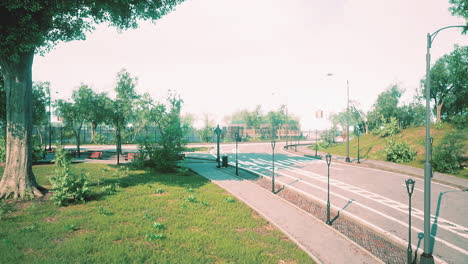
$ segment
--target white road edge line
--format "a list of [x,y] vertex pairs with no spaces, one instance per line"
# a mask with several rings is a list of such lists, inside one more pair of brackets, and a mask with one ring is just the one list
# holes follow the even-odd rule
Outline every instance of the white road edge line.
[[[381,212],[377,210],[360,203],[354,200],[353,203],[379,215],[383,217],[393,221],[408,228],[408,224],[393,217],[386,215]],[[468,251],[465,250],[451,243],[441,239],[437,237],[432,237],[437,241],[463,254],[468,255]],[[289,185],[290,187],[315,199],[315,196],[309,194],[293,186]],[[327,191],[323,188],[319,187],[305,181],[300,181],[313,187],[321,190],[325,192]],[[334,193],[334,195],[338,197],[347,201],[351,200],[339,194]],[[280,172],[276,172],[292,179],[301,179],[291,176],[290,176]],[[422,230],[412,226],[412,229],[418,232],[422,232]],[[270,177],[262,174],[261,175],[268,178]],[[371,223],[369,222],[364,220],[365,223]],[[279,179],[277,182],[281,182]],[[283,181],[282,183],[286,185]],[[254,173],[261,174],[256,172]]]
[[[404,240],[397,236],[390,233],[386,231],[382,228],[374,224],[355,215],[347,211],[341,211],[345,214],[355,219],[359,222],[361,222],[371,227],[385,235],[389,236],[391,239],[405,246],[407,245],[407,241]],[[326,201],[323,200],[317,197],[292,186],[289,188],[292,188],[299,192],[316,200],[325,205],[326,205]],[[270,177],[258,172],[253,171],[247,168],[242,168],[253,173],[260,175],[265,178],[270,178]],[[435,256],[433,256],[436,261],[441,264],[449,264],[447,263],[441,259]],[[330,205],[335,209],[337,210],[342,209],[337,207],[338,206]],[[287,184],[280,181],[277,181],[283,184],[287,185]],[[412,247],[416,249],[416,248],[412,243]],[[437,238],[436,238],[436,240],[441,240]],[[419,249],[420,252],[423,249]]]

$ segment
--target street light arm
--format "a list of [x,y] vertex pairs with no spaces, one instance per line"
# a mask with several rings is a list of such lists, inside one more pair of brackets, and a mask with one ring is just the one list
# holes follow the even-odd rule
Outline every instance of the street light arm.
[[454,26],[450,26],[444,27],[439,29],[433,33],[429,35],[429,39],[427,39],[431,41],[428,43],[428,47],[431,48],[432,44],[432,43],[436,37],[439,32],[446,29],[451,28],[464,28],[467,26],[458,25]]

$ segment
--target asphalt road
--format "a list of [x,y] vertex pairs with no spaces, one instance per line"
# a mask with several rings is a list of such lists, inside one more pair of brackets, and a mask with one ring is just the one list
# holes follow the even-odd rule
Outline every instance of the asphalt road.
[[[401,174],[331,162],[330,171],[330,200],[332,207],[383,233],[391,239],[408,242],[408,195],[406,190],[405,181],[409,177]],[[432,182],[432,221],[431,228],[435,243],[433,243],[433,255],[439,263],[468,263],[468,193],[449,186]],[[300,156],[285,152],[282,147],[285,143],[277,143],[275,150],[275,180],[310,197],[325,203],[327,198],[327,166],[325,161]],[[272,148],[270,143],[251,143],[238,145],[238,158],[240,167],[271,177],[272,173]],[[423,180],[415,179],[416,183],[412,199],[412,237],[413,251],[418,245],[418,237],[423,231]],[[221,144],[221,154],[229,156],[229,162],[234,165],[236,152],[235,144]],[[217,154],[214,148],[211,152],[211,158]],[[422,239],[418,248],[424,247]],[[189,154],[193,155],[203,156],[203,154]]]

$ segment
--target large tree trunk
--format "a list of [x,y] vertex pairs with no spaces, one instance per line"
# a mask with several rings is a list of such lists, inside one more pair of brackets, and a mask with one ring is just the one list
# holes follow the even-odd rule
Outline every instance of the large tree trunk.
[[121,164],[120,163],[121,146],[121,134],[120,127],[116,127],[115,131],[116,133],[116,147],[117,161],[117,165]]
[[80,157],[80,143],[81,143],[80,139],[81,131],[81,127],[80,127],[76,129],[74,127],[73,129],[75,134],[77,147],[76,154],[77,157]]
[[7,145],[6,148],[6,165],[3,176],[0,182],[0,198],[4,198],[13,197],[13,198],[42,196],[47,190],[38,185],[32,170],[32,65],[34,52],[30,51],[19,55],[17,61],[7,58],[0,58],[0,64],[4,77],[6,92],[7,131],[6,136]]
[[441,110],[443,106],[444,103],[442,99],[441,103],[436,106],[436,123],[439,123],[441,120]]
[[91,132],[91,139],[93,143],[97,143],[95,142],[95,138],[96,132],[97,124],[93,122],[90,122]]

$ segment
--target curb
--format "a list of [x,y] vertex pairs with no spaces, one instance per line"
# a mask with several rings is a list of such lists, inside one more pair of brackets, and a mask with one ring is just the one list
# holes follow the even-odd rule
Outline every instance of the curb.
[[[313,218],[318,222],[322,224],[326,228],[334,232],[349,242],[350,242],[365,252],[370,256],[376,261],[383,264],[384,262],[378,258],[373,254],[363,247],[340,232],[334,228],[325,224],[319,219],[315,216],[304,210],[282,197],[277,195],[275,196],[297,209],[304,213]],[[300,247],[310,255],[313,254],[307,251],[298,241],[292,238],[292,236],[280,227],[278,226],[272,221],[270,219],[259,212],[263,216],[280,229],[284,233],[289,237]],[[265,178],[265,176],[244,168],[238,168],[248,172],[257,175],[258,177]],[[231,175],[240,179],[246,180],[229,172],[224,171],[220,170],[222,172]],[[258,186],[258,185],[247,180],[246,181],[250,184],[254,184],[252,185]],[[251,207],[255,209],[255,208],[245,201],[239,198],[241,200],[247,204]],[[283,188],[286,188],[287,184],[283,183]],[[259,187],[263,190],[269,192],[263,188]],[[235,167],[230,165],[228,166]],[[356,221],[355,219],[352,220]],[[362,223],[358,222],[360,224]]]
[[[265,219],[270,223],[274,225],[277,228],[283,233],[300,248],[305,252],[318,264],[325,264],[311,252],[283,228],[277,224],[271,219],[269,217],[262,213],[254,206],[242,198],[241,198],[234,194],[230,191],[217,184],[220,187],[225,190],[251,208]],[[221,171],[222,172],[233,176],[242,179],[242,178],[235,175],[227,172]],[[248,181],[246,181],[250,183],[248,184],[254,184]]]
[[[375,234],[382,236],[382,238],[387,239],[391,243],[397,247],[406,251],[408,243],[402,239],[386,231],[379,227],[369,223],[364,222],[358,217],[353,215],[346,211],[342,211],[343,217],[344,217],[366,228]],[[366,249],[361,246],[344,235],[337,230],[331,227],[329,227],[342,236],[367,252],[381,263],[385,263],[374,255]],[[278,196],[280,198],[297,208],[317,219],[316,217],[312,215],[295,205],[288,201],[282,197]],[[443,264],[447,264],[446,262],[434,256],[435,263]],[[256,174],[260,177],[265,178],[265,176],[261,174],[246,169],[243,170]],[[325,205],[323,202],[312,197],[307,197],[323,205]],[[287,188],[287,184],[280,181],[277,182],[283,184],[283,188]],[[422,253],[422,248],[418,248],[417,251],[419,255]],[[289,190],[297,192],[295,189]],[[239,178],[241,177],[235,176]],[[413,249],[416,250],[416,248]]]

